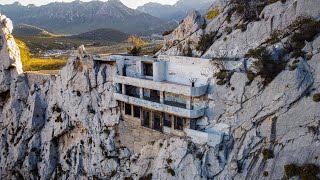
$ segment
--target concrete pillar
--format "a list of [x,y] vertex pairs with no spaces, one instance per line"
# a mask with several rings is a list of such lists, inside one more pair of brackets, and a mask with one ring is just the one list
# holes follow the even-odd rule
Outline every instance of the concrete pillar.
[[193,98],[189,97],[186,102],[186,107],[188,110],[192,110],[192,99]]
[[140,99],[143,99],[143,93],[144,95],[143,91],[144,91],[142,87],[139,87],[139,91]]
[[174,116],[172,114],[171,119],[171,129],[174,130],[175,129],[174,126]]
[[131,105],[131,116],[134,117],[134,107],[135,106]]
[[125,95],[126,95],[126,85],[124,84],[122,84],[122,94]]
[[164,104],[164,100],[165,98],[164,95],[165,97],[164,93],[165,95],[164,91],[160,91],[160,103],[163,104]]
[[150,121],[149,125],[150,123],[150,128],[153,129],[154,129],[154,124],[153,117],[154,119],[153,115],[153,111],[150,111],[150,116],[149,123]]

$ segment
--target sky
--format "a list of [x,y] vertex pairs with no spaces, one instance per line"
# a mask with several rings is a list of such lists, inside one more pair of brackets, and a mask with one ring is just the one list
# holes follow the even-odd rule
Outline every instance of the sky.
[[[24,5],[33,4],[38,5],[42,5],[47,4],[51,2],[57,2],[55,1],[62,2],[70,2],[74,0],[0,0],[0,4],[12,4],[12,3],[17,1]],[[125,5],[131,8],[135,8],[134,9],[139,6],[145,4],[149,2],[157,2],[163,4],[173,4],[178,0],[121,0]],[[84,1],[92,1],[90,0],[81,0]],[[103,1],[108,1],[106,0],[100,0]]]

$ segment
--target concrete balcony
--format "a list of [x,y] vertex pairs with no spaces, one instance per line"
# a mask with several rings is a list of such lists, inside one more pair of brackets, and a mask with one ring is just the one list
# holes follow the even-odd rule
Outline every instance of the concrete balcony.
[[165,81],[161,82],[152,81],[152,80],[136,78],[123,76],[118,76],[114,77],[114,82],[123,84],[130,85],[143,88],[151,89],[164,92],[168,92],[171,93],[184,95],[190,97],[198,97],[206,94],[207,89],[208,85],[204,85],[199,87],[194,87],[177,83]]
[[159,103],[145,100],[134,97],[129,96],[117,93],[114,93],[114,97],[116,100],[124,102],[130,104],[147,108],[158,111],[160,111],[172,114],[178,116],[192,119],[194,118],[198,118],[204,115],[204,108],[199,109],[195,110],[190,110],[182,108]]

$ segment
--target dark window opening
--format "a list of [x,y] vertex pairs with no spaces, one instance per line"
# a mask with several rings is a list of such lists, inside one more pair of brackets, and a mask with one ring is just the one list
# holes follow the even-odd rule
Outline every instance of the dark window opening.
[[164,126],[169,127],[171,127],[172,119],[172,115],[166,114],[165,113],[164,122]]
[[183,118],[176,116],[175,115],[174,122],[174,126],[175,124],[174,129],[177,130],[181,130],[182,132],[183,128]]
[[196,120],[195,119],[191,119],[190,122],[190,129],[196,130]]
[[145,76],[153,76],[153,64],[151,63],[144,63],[144,69],[143,67],[144,73],[143,71],[144,75]]
[[140,118],[140,112],[141,108],[138,106],[133,106],[134,112],[134,117],[136,118]]
[[118,86],[117,91],[118,93],[122,93],[122,84],[119,83]]
[[131,106],[130,104],[125,104],[125,113],[126,115],[130,115],[131,116],[132,115],[132,111]]
[[158,131],[161,131],[162,127],[161,129],[161,114],[157,113],[155,113],[153,114],[154,118],[154,129]]
[[144,127],[148,127],[149,129],[150,125],[150,111],[144,110],[143,111],[143,120],[142,124]]
[[160,103],[160,92],[156,90],[150,90],[150,97],[145,97],[143,98],[149,101]]
[[129,85],[124,85],[126,86],[125,90],[126,88],[126,95],[139,98],[140,94],[139,96],[139,89],[137,87]]

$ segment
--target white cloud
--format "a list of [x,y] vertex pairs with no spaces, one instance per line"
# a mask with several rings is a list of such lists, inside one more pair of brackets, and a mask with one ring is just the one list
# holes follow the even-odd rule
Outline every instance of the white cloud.
[[[74,0],[0,0],[0,4],[11,4],[16,1],[17,1],[24,5],[31,4],[41,5],[48,4],[48,3],[57,1],[60,2],[70,2]],[[135,8],[146,3],[151,2],[157,2],[163,4],[173,4],[178,0],[121,0],[124,4],[128,6],[128,7]],[[92,1],[90,0],[81,0],[84,1]],[[101,0],[104,1],[108,1],[106,0]]]

